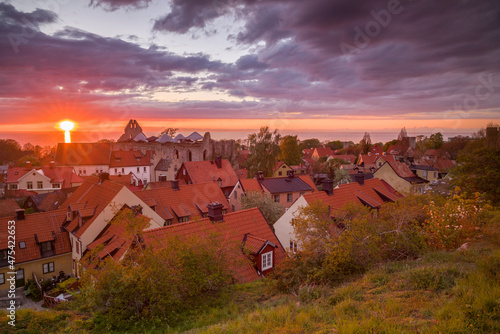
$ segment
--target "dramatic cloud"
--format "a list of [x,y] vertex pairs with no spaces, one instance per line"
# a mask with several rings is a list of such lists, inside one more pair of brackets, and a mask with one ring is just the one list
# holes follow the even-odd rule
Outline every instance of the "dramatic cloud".
[[[123,33],[125,40],[75,28],[67,18],[64,22],[66,26],[51,34],[42,32],[44,26],[62,21],[54,12],[40,9],[25,14],[11,5],[0,4],[0,38],[0,64],[0,96],[6,100],[1,110],[35,109],[48,100],[62,106],[78,103],[100,113],[111,105],[140,111],[149,117],[157,117],[167,112],[173,117],[228,117],[232,118],[271,117],[296,118],[367,116],[421,118],[425,117],[498,118],[500,97],[500,1],[323,0],[171,0],[165,10],[148,19],[151,39],[145,47],[144,38]],[[219,52],[210,54],[209,47],[198,33],[199,53],[172,52],[162,41],[179,44],[191,38],[195,30],[219,35],[226,43]],[[103,13],[101,7],[118,15],[118,8],[149,8],[157,3],[147,0],[91,0],[91,9]],[[218,60],[227,49],[245,50],[231,62]],[[235,23],[233,28],[213,25],[222,21]]]

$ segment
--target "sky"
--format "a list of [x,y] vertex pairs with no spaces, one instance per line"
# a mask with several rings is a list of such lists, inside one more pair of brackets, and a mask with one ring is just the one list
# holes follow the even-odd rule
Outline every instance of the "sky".
[[75,120],[82,141],[110,137],[117,138],[129,119],[137,119],[147,134],[153,134],[167,127],[214,132],[220,136],[241,137],[266,125],[285,133],[328,134],[369,131],[398,133],[402,127],[421,133],[468,134],[500,119],[500,1],[446,0],[370,0],[364,1],[342,0],[163,0],[4,0],[0,5],[0,137],[37,138],[34,133],[62,136],[56,124],[63,119]]

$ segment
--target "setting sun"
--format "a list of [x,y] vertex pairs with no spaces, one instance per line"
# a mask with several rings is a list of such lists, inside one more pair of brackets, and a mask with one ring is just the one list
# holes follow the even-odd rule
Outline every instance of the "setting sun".
[[70,121],[63,121],[61,122],[60,123],[60,128],[65,131],[69,131],[73,130],[74,126],[74,123]]
[[65,143],[71,143],[71,140],[70,131],[73,130],[75,125],[74,122],[72,122],[67,120],[66,121],[62,121],[59,125],[61,129],[65,131]]

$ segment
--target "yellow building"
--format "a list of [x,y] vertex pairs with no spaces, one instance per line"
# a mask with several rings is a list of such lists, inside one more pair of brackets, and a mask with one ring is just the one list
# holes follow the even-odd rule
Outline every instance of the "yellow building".
[[429,181],[425,180],[413,173],[405,163],[394,161],[386,161],[382,166],[377,169],[373,175],[376,178],[383,180],[396,190],[402,194],[407,195],[414,193],[422,193],[425,186]]
[[19,209],[16,216],[0,219],[0,228],[8,233],[0,233],[0,291],[10,290],[11,277],[15,277],[16,287],[24,286],[27,280],[33,278],[33,273],[39,278],[50,278],[54,276],[59,276],[63,271],[66,275],[71,273],[72,268],[71,253],[71,247],[67,232],[61,231],[61,227],[66,218],[66,210],[59,210],[25,215],[23,209]]

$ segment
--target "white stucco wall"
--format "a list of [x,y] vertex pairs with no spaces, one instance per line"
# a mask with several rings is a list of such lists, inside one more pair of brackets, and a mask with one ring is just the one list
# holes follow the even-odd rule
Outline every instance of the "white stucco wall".
[[290,245],[290,241],[295,239],[292,225],[291,224],[292,219],[296,216],[296,213],[300,207],[305,207],[309,205],[302,195],[300,198],[296,200],[293,204],[280,218],[274,225],[275,233],[277,237],[285,249],[289,250]]

